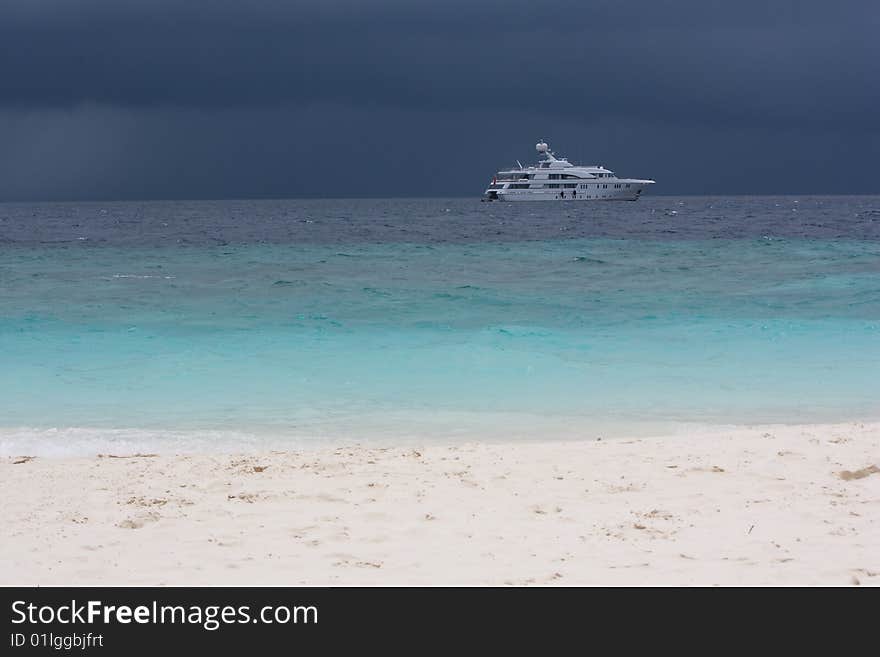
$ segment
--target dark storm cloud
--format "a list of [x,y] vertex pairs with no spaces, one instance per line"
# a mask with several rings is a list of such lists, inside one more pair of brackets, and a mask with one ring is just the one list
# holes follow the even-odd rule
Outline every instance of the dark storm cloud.
[[73,104],[84,101],[134,106],[164,104],[207,107],[262,106],[288,102],[329,101],[353,105],[375,104],[410,107],[555,109],[558,113],[595,116],[605,113],[664,116],[684,120],[750,120],[758,114],[772,119],[815,121],[872,119],[879,99],[877,79],[876,3],[866,1],[845,12],[846,3],[786,2],[614,2],[494,0],[483,1],[265,2],[134,0],[7,0],[0,32],[3,49],[0,98],[5,105],[42,106]]
[[[346,195],[474,194],[497,166],[527,156],[534,139],[544,134],[565,154],[608,163],[625,173],[659,177],[665,193],[735,192],[877,191],[871,171],[878,156],[878,78],[880,10],[876,2],[655,1],[499,0],[256,1],[205,0],[0,0],[0,198],[40,198],[335,195],[341,191],[330,183],[341,159],[358,170],[358,179],[345,187]],[[823,167],[831,159],[846,161],[845,169]]]

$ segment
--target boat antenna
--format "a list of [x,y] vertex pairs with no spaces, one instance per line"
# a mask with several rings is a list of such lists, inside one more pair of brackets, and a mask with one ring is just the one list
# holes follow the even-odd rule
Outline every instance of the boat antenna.
[[519,162],[518,158],[516,161],[518,165],[520,170],[523,170],[523,165]]

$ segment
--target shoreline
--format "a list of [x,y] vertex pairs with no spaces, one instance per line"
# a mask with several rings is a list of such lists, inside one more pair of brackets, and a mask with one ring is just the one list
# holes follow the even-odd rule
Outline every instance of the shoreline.
[[[675,440],[692,436],[718,436],[741,431],[773,431],[796,427],[824,428],[834,431],[837,427],[880,425],[880,418],[875,414],[799,422],[757,420],[751,423],[715,420],[635,419],[590,419],[581,415],[484,412],[444,412],[427,416],[387,413],[381,425],[371,416],[345,427],[328,430],[322,426],[310,430],[277,426],[220,428],[195,426],[182,428],[123,426],[0,426],[0,458],[28,456],[44,459],[74,459],[105,455],[157,454],[164,456],[233,455],[254,455],[279,452],[323,452],[341,448],[416,448],[479,445],[523,445],[552,443],[633,440]],[[399,427],[419,427],[411,431],[402,431]]]
[[2,585],[455,585],[753,585],[880,585],[880,421],[821,425],[774,425],[722,428],[649,438],[436,444],[377,447],[363,446],[217,454],[123,454],[87,457],[0,457],[0,490],[5,500],[2,518],[7,529],[0,579]]

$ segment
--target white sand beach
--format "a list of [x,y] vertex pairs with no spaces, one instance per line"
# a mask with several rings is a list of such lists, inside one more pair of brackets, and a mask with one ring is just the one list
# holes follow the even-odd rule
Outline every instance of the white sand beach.
[[381,449],[359,446],[343,449],[239,455],[107,455],[84,458],[5,457],[0,464],[3,533],[0,583],[8,585],[193,585],[204,584],[307,585],[880,585],[880,423],[774,426],[699,431],[688,435],[623,440],[437,445],[419,448]]

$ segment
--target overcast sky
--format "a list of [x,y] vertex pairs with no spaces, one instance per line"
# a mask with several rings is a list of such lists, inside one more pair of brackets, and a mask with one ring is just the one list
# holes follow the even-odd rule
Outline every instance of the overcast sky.
[[569,159],[605,165],[622,175],[657,179],[656,194],[758,193],[880,193],[880,1],[800,1],[514,0],[321,0],[0,0],[0,200],[33,200],[367,196],[478,196],[496,169],[535,159],[534,144],[540,137]]

